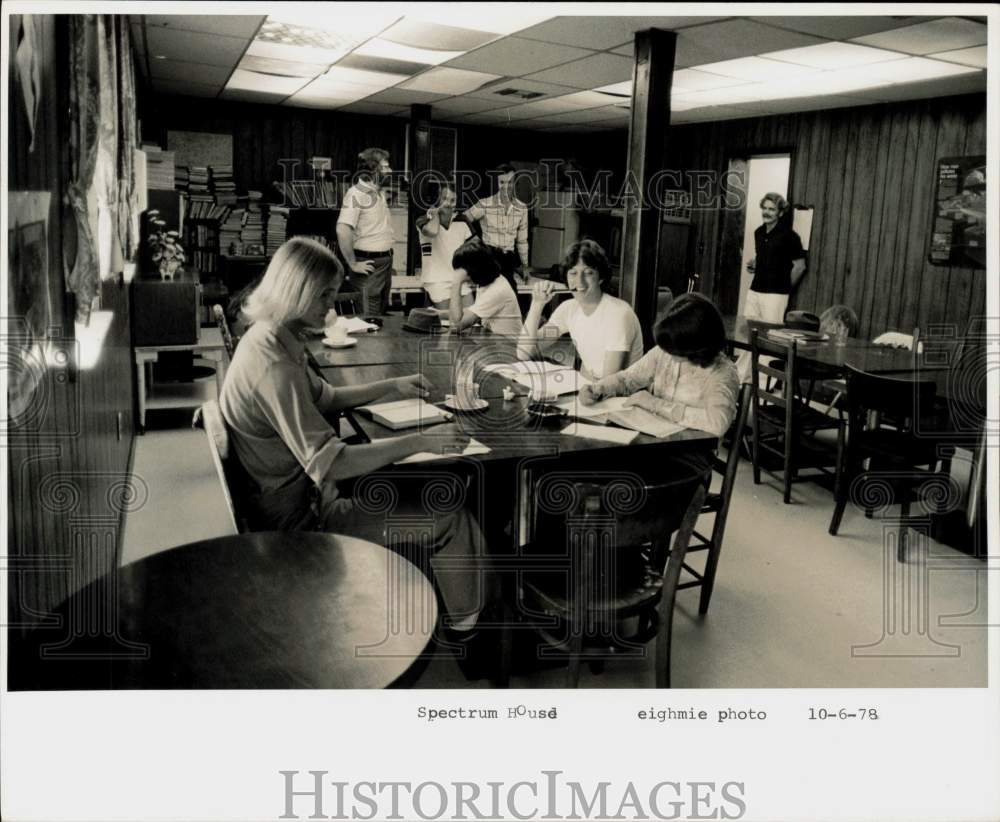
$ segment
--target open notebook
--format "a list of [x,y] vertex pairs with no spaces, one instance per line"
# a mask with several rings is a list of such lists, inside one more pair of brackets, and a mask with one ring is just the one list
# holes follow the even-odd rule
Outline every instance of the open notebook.
[[452,419],[452,415],[445,411],[420,399],[405,399],[397,401],[361,406],[357,410],[370,414],[374,421],[394,430],[398,430],[423,425],[439,423]]

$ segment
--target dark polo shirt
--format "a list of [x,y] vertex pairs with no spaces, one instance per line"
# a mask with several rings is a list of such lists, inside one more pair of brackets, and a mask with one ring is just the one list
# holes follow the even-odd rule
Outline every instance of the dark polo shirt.
[[805,256],[799,236],[791,229],[776,225],[772,231],[768,232],[765,226],[761,225],[754,232],[756,256],[755,272],[750,288],[757,293],[789,294],[791,290],[791,273],[793,262]]

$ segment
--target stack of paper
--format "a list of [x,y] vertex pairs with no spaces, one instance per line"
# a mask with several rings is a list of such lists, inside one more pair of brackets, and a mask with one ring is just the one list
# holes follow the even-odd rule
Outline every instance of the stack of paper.
[[369,413],[376,422],[394,430],[398,430],[423,425],[434,424],[447,421],[452,419],[452,415],[421,399],[405,399],[396,401],[363,406],[357,410]]
[[577,392],[584,386],[592,382],[578,372],[566,366],[542,361],[522,361],[514,363],[496,364],[484,367],[485,371],[497,372],[527,387],[532,393],[545,396],[559,396]]
[[398,461],[397,464],[403,464],[450,458],[458,456],[466,456],[490,453],[491,449],[476,440],[471,439],[465,449],[459,454],[440,454],[429,452],[420,452]]

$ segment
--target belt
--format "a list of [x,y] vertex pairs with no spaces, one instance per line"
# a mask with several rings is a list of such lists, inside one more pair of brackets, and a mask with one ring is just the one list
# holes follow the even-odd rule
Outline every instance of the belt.
[[356,259],[377,259],[392,256],[392,250],[380,251],[364,251],[355,249],[355,255]]

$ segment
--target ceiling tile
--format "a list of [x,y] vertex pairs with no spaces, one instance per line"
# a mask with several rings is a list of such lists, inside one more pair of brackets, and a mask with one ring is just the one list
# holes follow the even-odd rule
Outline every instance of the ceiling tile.
[[522,4],[450,3],[431,4],[412,3],[408,19],[430,22],[500,35],[509,35],[550,18],[552,15],[546,12],[531,12],[532,8],[544,8],[543,4]]
[[673,122],[679,124],[687,122],[704,122],[747,118],[761,115],[737,107],[720,105],[693,111],[679,112],[676,117],[672,117]]
[[589,56],[593,52],[570,46],[551,44],[515,37],[506,37],[448,62],[448,66],[463,68],[516,77],[539,71],[563,63]]
[[801,111],[832,109],[836,108],[871,104],[871,101],[861,97],[838,95],[824,95],[815,97],[803,97],[790,100],[771,100],[756,102],[742,103],[739,107],[742,111],[753,112],[761,115],[787,113],[793,113]]
[[506,112],[506,118],[512,119],[526,119],[539,117],[547,115],[572,111],[578,111],[579,107],[570,103],[566,103],[557,98],[534,101],[517,105],[512,105],[508,108],[500,111]]
[[764,82],[783,79],[792,76],[800,76],[817,72],[819,69],[796,65],[754,56],[750,56],[714,63],[699,65],[698,71],[732,78],[737,81],[750,82]]
[[438,93],[444,93],[455,95],[473,91],[490,82],[499,79],[497,75],[439,66],[424,72],[412,78],[401,84],[402,88]]
[[676,64],[677,69],[703,64],[816,44],[823,42],[819,37],[779,29],[747,19],[735,19],[684,29],[678,34]]
[[388,74],[379,72],[348,68],[337,65],[332,67],[317,79],[317,83],[326,84],[349,84],[378,89],[388,88],[408,78],[404,74]]
[[851,38],[905,26],[920,19],[915,17],[867,16],[858,15],[828,16],[785,16],[780,14],[772,16],[754,16],[751,20],[777,27],[836,40]]
[[634,32],[654,28],[674,30],[688,26],[724,19],[719,17],[668,17],[624,16],[561,16],[521,31],[517,36],[542,41],[602,50],[609,49],[634,38]]
[[489,112],[482,112],[469,114],[454,118],[457,122],[477,124],[497,124],[508,121],[507,116],[500,111],[493,111]]
[[386,116],[391,116],[397,114],[408,114],[408,107],[377,102],[372,99],[368,99],[344,105],[340,110],[344,112]]
[[610,125],[601,126],[586,124],[574,124],[576,125],[566,124],[568,125],[553,126],[537,129],[547,133],[590,133],[612,131],[617,130],[618,126]]
[[492,33],[473,30],[417,20],[407,17],[380,34],[380,38],[410,46],[443,50],[466,51],[477,48],[497,37]]
[[499,100],[495,101],[468,97],[453,97],[433,104],[432,111],[434,116],[441,114],[452,116],[476,113],[489,110],[495,110],[505,106]]
[[222,87],[221,85],[206,85],[198,83],[176,81],[161,79],[155,79],[152,84],[155,91],[162,94],[173,94],[187,96],[213,98],[218,95]]
[[153,78],[193,83],[214,85],[220,88],[225,84],[233,69],[232,65],[227,67],[170,60],[151,59],[150,66]]
[[933,54],[929,55],[932,58],[960,64],[973,67],[982,68],[987,68],[987,49],[985,45]]
[[630,59],[634,59],[634,41],[632,42],[628,42],[612,49],[612,53],[618,54],[629,57]]
[[632,77],[634,61],[626,57],[607,53],[601,53],[529,75],[529,79],[545,82],[559,83],[583,89],[590,89],[624,81]]
[[186,14],[182,15],[144,15],[146,25],[160,27],[242,38],[248,40],[253,37],[264,20],[264,16],[252,15],[203,15]]
[[746,81],[735,78],[693,69],[683,69],[674,73],[671,87],[675,91],[691,91],[725,87],[739,84]]
[[911,54],[920,55],[981,45],[985,45],[987,40],[987,27],[982,24],[958,18],[943,18],[936,20],[920,23],[891,31],[854,38],[854,42],[881,48],[893,49]]
[[362,95],[354,97],[337,97],[314,93],[307,89],[289,97],[283,103],[299,107],[329,110],[339,108],[361,99]]
[[885,62],[865,67],[866,71],[872,76],[893,83],[901,83],[914,82],[973,73],[979,73],[976,69],[967,66],[921,57],[905,57],[899,60]]
[[375,56],[362,55],[355,52],[348,55],[336,63],[337,67],[353,68],[354,69],[411,76],[425,70],[427,64]]
[[172,60],[190,61],[195,54],[200,62],[213,65],[233,67],[243,55],[249,43],[247,39],[183,31],[162,27],[147,27],[148,52],[151,59],[160,55]]
[[423,104],[446,98],[449,95],[432,93],[396,88],[389,88],[372,95],[368,100],[381,103],[407,107],[412,104]]
[[552,125],[568,123],[593,123],[611,121],[629,122],[631,118],[629,112],[618,108],[610,107],[614,110],[602,109],[587,109],[547,115],[536,119],[546,120]]
[[545,97],[560,96],[572,91],[570,87],[534,81],[523,78],[505,78],[500,81],[492,83],[486,87],[469,92],[466,96],[481,99],[487,99],[497,101],[509,105],[519,102],[525,102],[515,97],[497,94],[498,91],[513,88],[523,91],[536,92],[541,94]]

